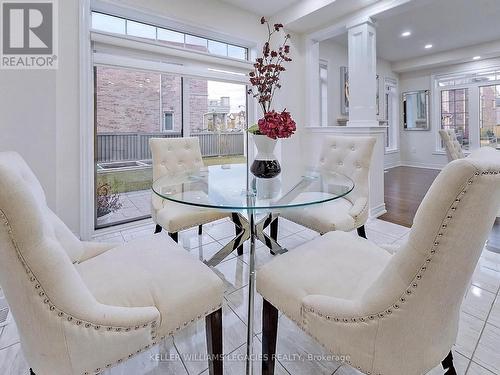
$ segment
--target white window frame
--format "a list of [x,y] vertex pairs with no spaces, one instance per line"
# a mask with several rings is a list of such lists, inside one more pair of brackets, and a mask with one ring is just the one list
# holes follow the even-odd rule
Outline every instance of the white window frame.
[[[385,148],[385,154],[395,153],[399,151],[399,134],[400,119],[399,98],[398,81],[395,79],[386,77],[384,80],[384,95],[383,99],[384,107],[384,115],[389,131],[389,146]],[[389,103],[387,99],[387,95],[391,89],[394,89],[395,102],[392,109],[392,114],[388,113],[389,109]],[[393,116],[394,121],[390,121],[389,116]]]
[[[175,132],[175,115],[174,111],[167,110],[167,111],[164,110],[162,114],[162,121],[161,128],[161,132],[166,133],[171,133]],[[172,123],[172,129],[166,129],[166,115],[169,114],[171,115]]]
[[[108,232],[112,233],[117,231],[142,225],[139,221],[102,229],[98,233],[94,227],[94,187],[95,183],[94,170],[94,136],[93,115],[94,111],[93,90],[93,69],[95,65],[104,65],[118,67],[125,67],[179,74],[189,77],[203,78],[236,83],[247,83],[246,77],[231,74],[232,71],[237,72],[252,66],[251,61],[257,56],[257,47],[255,42],[237,38],[232,35],[219,33],[193,24],[181,23],[175,20],[165,18],[151,12],[140,11],[136,8],[100,0],[81,0],[79,10],[80,89],[80,179],[81,183],[80,196],[80,237],[84,240],[90,240],[96,233],[103,234]],[[231,44],[243,46],[248,48],[249,61],[240,60],[192,51],[177,51],[174,47],[169,50],[177,53],[172,64],[147,60],[138,60],[134,51],[130,49],[130,55],[124,56],[117,56],[102,54],[97,55],[93,53],[93,43],[91,39],[91,11],[101,11],[123,17],[154,24],[192,34],[204,36],[211,39],[223,40]],[[258,107],[255,101],[247,99],[248,124],[257,121]],[[215,65],[218,69],[199,68],[192,64],[186,66],[176,63],[179,59]],[[169,48],[160,51],[157,46],[145,42],[141,51],[146,51],[157,56]],[[132,40],[123,41],[122,47],[126,48],[134,44],[134,38],[128,38]],[[253,148],[244,147],[251,153],[248,157],[252,158]],[[102,37],[108,37],[107,41],[114,41],[103,33]],[[191,55],[194,60],[188,60]],[[185,90],[184,97],[188,94]]]
[[[437,74],[431,76],[431,94],[432,98],[431,113],[431,125],[435,140],[435,150],[434,154],[443,155],[447,153],[442,146],[439,130],[441,129],[441,92],[445,90],[467,88],[469,97],[468,109],[469,117],[469,150],[464,150],[464,154],[469,154],[471,151],[480,147],[480,101],[479,90],[480,86],[496,85],[500,84],[500,66],[494,64],[493,66],[477,69],[455,72],[447,74]],[[495,80],[474,82],[474,76],[484,74],[491,71],[496,71],[497,75]],[[439,86],[440,82],[455,80],[468,79],[472,81],[470,82],[445,86]]]

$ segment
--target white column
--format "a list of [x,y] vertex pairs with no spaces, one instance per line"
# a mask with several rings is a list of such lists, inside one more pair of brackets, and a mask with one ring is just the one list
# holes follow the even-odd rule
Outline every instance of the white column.
[[359,126],[370,127],[379,125],[377,120],[376,111],[376,32],[372,19],[368,18],[348,25],[348,56],[349,78],[349,120],[346,126]]

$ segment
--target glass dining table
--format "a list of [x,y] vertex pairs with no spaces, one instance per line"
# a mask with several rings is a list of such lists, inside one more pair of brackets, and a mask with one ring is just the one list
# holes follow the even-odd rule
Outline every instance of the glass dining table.
[[256,240],[263,242],[274,256],[288,251],[264,231],[279,215],[284,210],[320,204],[344,197],[354,189],[354,182],[346,176],[328,170],[304,167],[296,167],[289,171],[285,170],[277,177],[270,179],[255,178],[248,172],[245,164],[226,164],[180,173],[166,175],[154,181],[152,187],[153,192],[160,197],[177,203],[204,208],[222,210],[232,212],[232,219],[238,229],[236,237],[205,262],[208,266],[214,267],[246,241],[250,240],[249,253],[247,346],[246,355],[246,375],[253,374],[254,357],[253,352],[254,320],[255,267],[255,248]]

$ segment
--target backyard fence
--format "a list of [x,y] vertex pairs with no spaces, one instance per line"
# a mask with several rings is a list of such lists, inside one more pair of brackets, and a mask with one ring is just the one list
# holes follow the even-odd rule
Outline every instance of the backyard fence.
[[[147,160],[151,159],[151,153],[149,147],[149,138],[177,138],[181,137],[181,133],[165,133],[160,132],[156,133],[97,133],[97,162],[101,163],[106,162],[132,161],[135,160]],[[244,155],[244,134],[241,132],[204,132],[200,133],[194,133],[189,136],[200,138],[199,139],[201,151],[203,157],[240,155]]]

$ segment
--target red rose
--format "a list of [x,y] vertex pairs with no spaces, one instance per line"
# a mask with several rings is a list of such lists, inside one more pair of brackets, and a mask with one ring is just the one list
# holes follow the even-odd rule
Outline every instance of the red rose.
[[264,118],[260,119],[258,123],[260,133],[265,135],[273,139],[282,138],[287,138],[294,134],[296,130],[296,125],[295,121],[291,117],[290,113],[285,110],[283,112],[279,113],[273,110],[265,113]]

